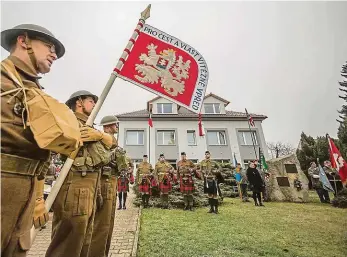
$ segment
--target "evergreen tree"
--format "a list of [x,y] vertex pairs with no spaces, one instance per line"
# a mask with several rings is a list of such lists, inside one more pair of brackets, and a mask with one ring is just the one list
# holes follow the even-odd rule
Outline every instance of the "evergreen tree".
[[342,95],[339,95],[339,99],[340,98],[344,100],[344,103],[340,111],[338,111],[339,115],[338,123],[339,122],[342,124],[347,117],[347,61],[342,67],[341,72],[341,76],[343,77],[342,81],[339,82],[340,86],[339,90],[342,92]]

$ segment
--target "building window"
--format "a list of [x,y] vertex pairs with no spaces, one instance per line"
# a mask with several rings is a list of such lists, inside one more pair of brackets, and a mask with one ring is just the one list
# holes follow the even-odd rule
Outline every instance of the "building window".
[[207,134],[208,141],[209,145],[227,145],[226,136],[225,131],[208,131]]
[[157,139],[158,145],[174,145],[175,143],[175,131],[167,130],[163,131],[158,131],[157,134]]
[[177,170],[177,160],[171,159],[166,159],[167,162],[172,165],[175,170]]
[[219,163],[230,163],[231,162],[230,159],[213,159],[213,161],[215,161]]
[[205,103],[204,105],[205,113],[208,114],[219,114],[220,112],[220,104],[218,103]]
[[126,145],[144,145],[144,131],[131,130],[127,130],[126,133]]
[[158,103],[157,106],[157,112],[161,114],[173,113],[173,108],[172,103]]
[[188,145],[196,145],[196,138],[195,131],[193,130],[188,130],[187,133],[187,137]]
[[247,159],[243,161],[245,169],[248,169],[249,165],[249,163],[255,161],[253,159],[251,160]]
[[254,144],[257,145],[258,145],[258,143],[256,133],[255,131],[252,131],[252,135],[250,131],[239,131],[238,134],[240,139],[241,145],[253,145],[252,137],[253,135]]

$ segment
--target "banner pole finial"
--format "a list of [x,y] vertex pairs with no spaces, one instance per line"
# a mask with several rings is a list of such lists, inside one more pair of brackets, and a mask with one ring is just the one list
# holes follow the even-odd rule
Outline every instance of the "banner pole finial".
[[150,16],[150,14],[151,4],[149,4],[146,9],[142,12],[141,13],[141,19],[145,20],[149,18]]

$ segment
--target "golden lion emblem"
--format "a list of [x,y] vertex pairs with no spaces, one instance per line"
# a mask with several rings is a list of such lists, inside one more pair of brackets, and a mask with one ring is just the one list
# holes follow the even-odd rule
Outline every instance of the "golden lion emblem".
[[172,96],[176,96],[179,94],[183,94],[185,90],[185,85],[183,80],[188,79],[189,75],[190,61],[184,62],[182,56],[178,56],[176,59],[176,52],[172,49],[163,50],[159,55],[156,51],[157,46],[152,43],[147,46],[148,51],[148,55],[143,53],[139,58],[144,64],[136,64],[135,70],[137,71],[139,75],[135,75],[135,78],[141,82],[153,84],[161,82],[161,85],[168,94]]

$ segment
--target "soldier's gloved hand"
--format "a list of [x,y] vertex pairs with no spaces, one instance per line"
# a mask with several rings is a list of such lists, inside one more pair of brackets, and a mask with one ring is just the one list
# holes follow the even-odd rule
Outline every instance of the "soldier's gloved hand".
[[107,147],[111,148],[112,145],[117,143],[113,141],[116,140],[111,135],[100,131],[95,129],[88,126],[84,126],[80,128],[81,136],[82,141],[85,142],[102,141]]
[[99,210],[103,207],[103,198],[101,194],[98,194],[97,197],[96,202],[98,211]]
[[49,220],[49,216],[45,206],[45,202],[43,198],[44,197],[41,197],[36,199],[34,211],[33,216],[33,222],[35,229],[43,227],[48,221]]
[[81,136],[81,138],[83,142],[87,142],[100,141],[103,137],[103,133],[100,131],[95,129],[88,126],[84,126],[80,128]]

